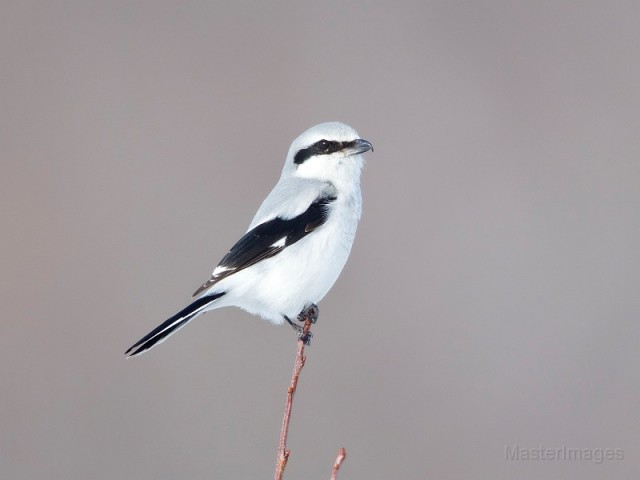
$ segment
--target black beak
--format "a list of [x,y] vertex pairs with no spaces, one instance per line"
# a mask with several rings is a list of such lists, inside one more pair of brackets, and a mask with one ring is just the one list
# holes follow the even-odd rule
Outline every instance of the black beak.
[[368,141],[363,139],[357,139],[350,142],[344,142],[344,152],[348,155],[354,155],[363,153],[370,150],[373,152],[373,148],[372,144]]

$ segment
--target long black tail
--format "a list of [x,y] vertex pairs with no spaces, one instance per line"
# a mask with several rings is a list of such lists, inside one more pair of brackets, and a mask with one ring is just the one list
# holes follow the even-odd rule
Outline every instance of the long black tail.
[[137,356],[141,354],[167,339],[171,335],[201,313],[210,304],[222,296],[227,292],[223,292],[204,296],[197,299],[185,308],[164,322],[142,338],[125,352],[125,355],[129,357]]

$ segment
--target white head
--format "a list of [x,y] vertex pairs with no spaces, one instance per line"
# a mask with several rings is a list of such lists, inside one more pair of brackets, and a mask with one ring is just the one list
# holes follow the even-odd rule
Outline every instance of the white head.
[[289,150],[283,171],[283,175],[291,175],[311,179],[330,182],[338,188],[348,188],[358,184],[364,161],[361,154],[369,150],[373,150],[371,143],[360,138],[358,134],[351,126],[338,122],[327,122],[315,126],[306,131],[294,140]]

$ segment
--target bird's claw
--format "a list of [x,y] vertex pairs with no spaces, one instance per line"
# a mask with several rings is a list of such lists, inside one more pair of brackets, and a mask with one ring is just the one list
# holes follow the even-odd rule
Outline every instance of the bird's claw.
[[319,307],[315,304],[312,303],[306,307],[300,313],[297,318],[299,322],[303,323],[307,320],[311,321],[312,325],[316,323],[319,316]]
[[[304,345],[309,346],[313,335],[310,331],[305,333],[305,328],[302,326],[294,323],[286,316],[284,316],[285,319],[291,326],[296,333],[298,338],[303,341]],[[313,322],[310,318],[309,320]],[[317,320],[317,315],[316,318]]]
[[307,332],[306,334],[303,333],[298,335],[298,338],[302,341],[305,346],[310,346],[311,340],[313,338],[313,334],[311,332]]

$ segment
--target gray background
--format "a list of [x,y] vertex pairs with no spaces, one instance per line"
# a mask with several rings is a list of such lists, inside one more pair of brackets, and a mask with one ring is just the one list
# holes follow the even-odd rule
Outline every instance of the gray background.
[[[128,346],[183,305],[241,233],[276,180],[291,140],[308,127],[327,119],[348,122],[376,146],[363,175],[364,213],[350,262],[321,306],[321,316],[295,405],[286,478],[327,478],[338,447],[349,451],[341,479],[466,479],[637,478],[640,471],[639,265],[640,143],[640,8],[636,2],[330,2],[219,5],[215,2],[3,2],[0,6],[1,89],[0,298],[4,315],[0,324],[0,476],[4,479],[153,479],[270,478],[295,347],[293,334],[231,308],[210,313],[146,356],[126,362],[122,354]],[[623,449],[624,459],[609,461],[516,461],[504,459],[505,447]]]

